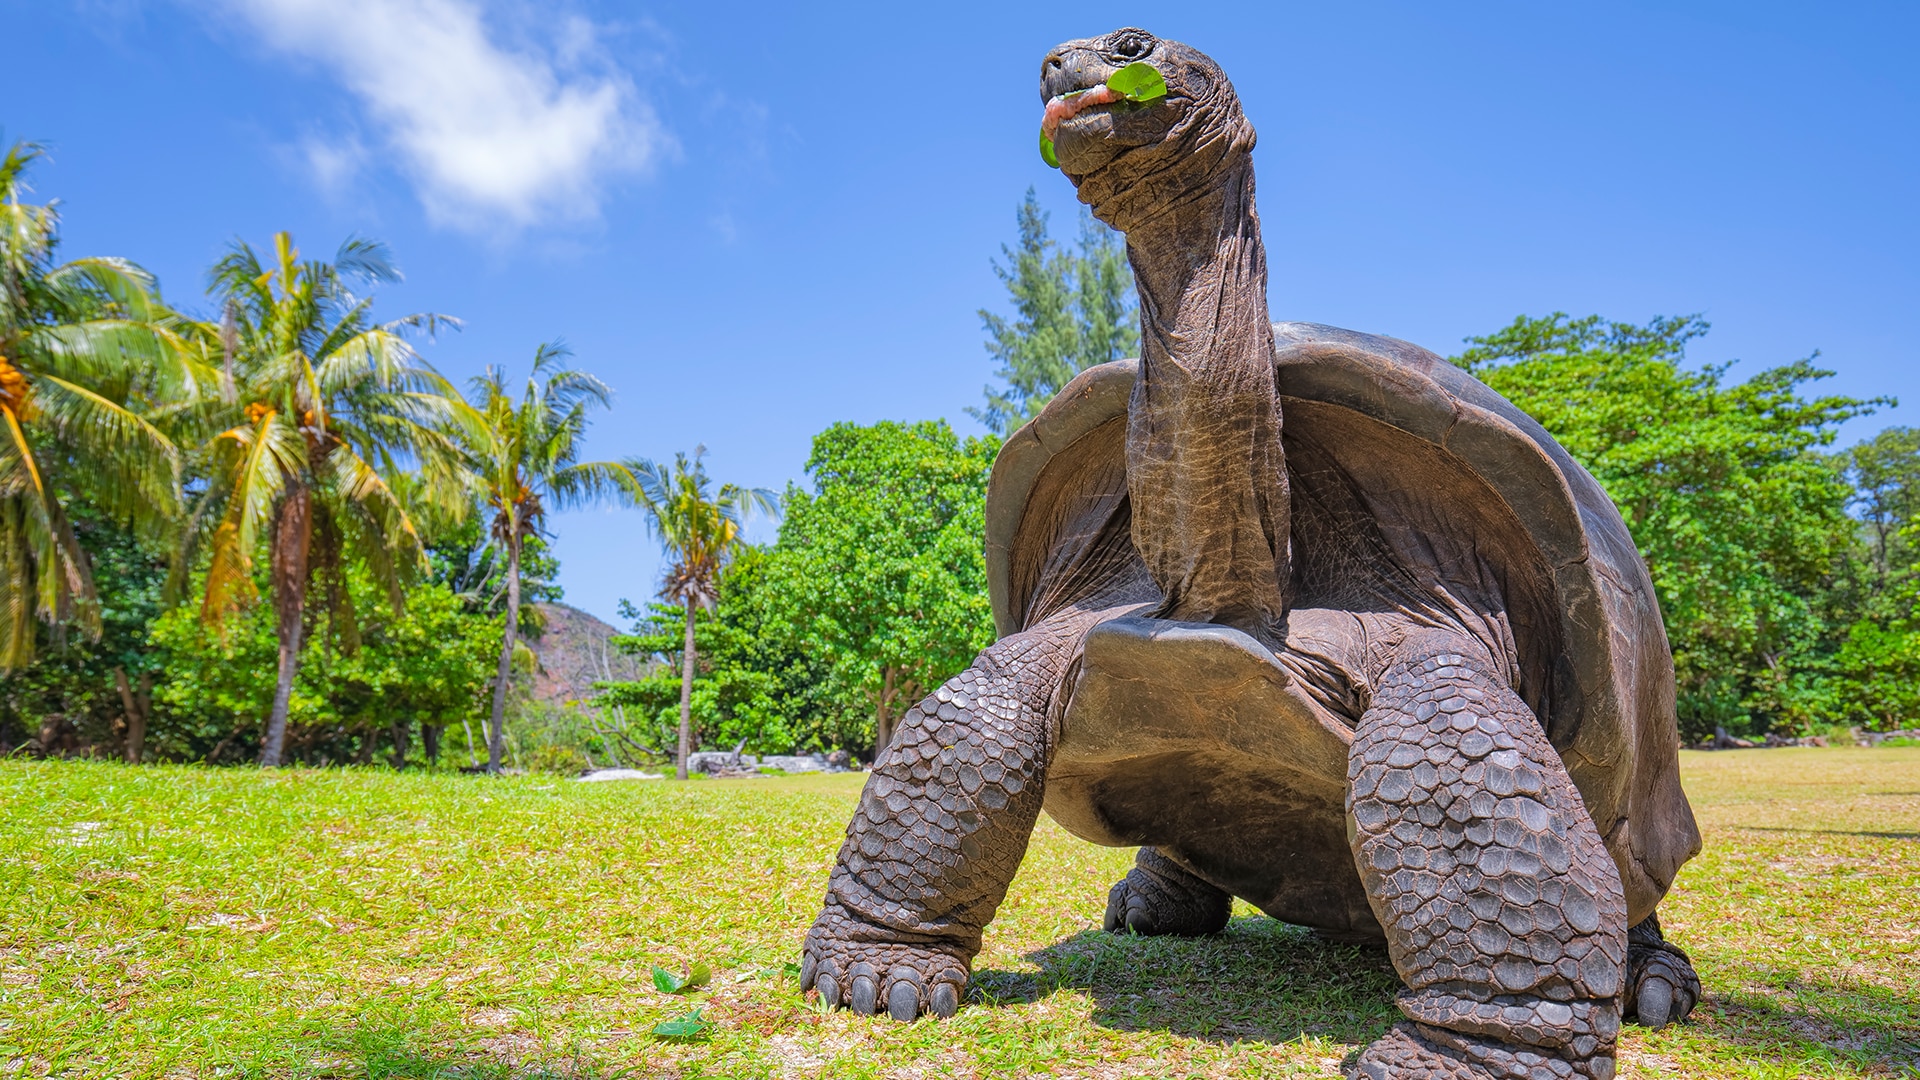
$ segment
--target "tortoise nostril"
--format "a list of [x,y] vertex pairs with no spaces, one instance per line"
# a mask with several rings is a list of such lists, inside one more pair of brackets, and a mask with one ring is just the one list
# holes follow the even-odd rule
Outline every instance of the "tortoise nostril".
[[1057,71],[1063,67],[1064,62],[1061,56],[1057,54],[1048,55],[1044,63],[1046,69],[1052,71]]

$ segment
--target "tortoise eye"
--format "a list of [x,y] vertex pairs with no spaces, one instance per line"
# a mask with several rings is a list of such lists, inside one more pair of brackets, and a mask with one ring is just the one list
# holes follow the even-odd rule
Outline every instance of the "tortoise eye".
[[1152,50],[1153,44],[1152,40],[1140,34],[1134,33],[1122,36],[1113,44],[1113,52],[1115,56],[1128,61],[1136,60],[1146,55]]

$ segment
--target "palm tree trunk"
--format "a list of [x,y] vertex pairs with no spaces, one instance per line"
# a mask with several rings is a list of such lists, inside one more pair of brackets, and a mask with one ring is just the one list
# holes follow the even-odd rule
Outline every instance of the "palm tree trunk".
[[680,706],[680,719],[676,776],[680,780],[688,780],[688,762],[692,745],[690,698],[695,669],[695,605],[691,598],[685,601],[685,632],[683,656],[683,671]]
[[498,773],[503,768],[505,714],[514,649],[517,639],[517,623],[520,604],[520,538],[516,527],[511,531],[508,543],[507,592],[507,611],[489,729],[489,772]]
[[292,686],[297,675],[301,656],[305,596],[308,583],[308,560],[312,529],[312,494],[304,484],[295,483],[282,500],[274,526],[271,556],[271,583],[276,613],[276,633],[279,648],[276,690],[259,761],[264,768],[281,765]]

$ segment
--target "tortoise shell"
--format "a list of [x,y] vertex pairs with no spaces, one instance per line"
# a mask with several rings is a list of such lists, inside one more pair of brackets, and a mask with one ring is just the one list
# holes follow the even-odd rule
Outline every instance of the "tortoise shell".
[[[1355,568],[1390,563],[1399,579],[1445,578],[1452,590],[1481,590],[1500,614],[1484,632],[1503,638],[1514,663],[1515,684],[1561,756],[1621,873],[1633,922],[1649,916],[1683,862],[1699,849],[1699,835],[1679,781],[1673,665],[1652,582],[1624,522],[1603,489],[1542,427],[1469,373],[1410,343],[1313,324],[1275,323],[1275,368],[1294,503],[1294,610],[1351,610]],[[1014,634],[1068,604],[1094,596],[1151,601],[1157,596],[1127,538],[1125,429],[1138,361],[1123,360],[1084,370],[1001,448],[987,498],[986,557],[992,606],[999,635]],[[1048,811],[1072,831],[1103,844],[1144,842],[1078,803],[1084,791],[1069,779],[1049,787]],[[1069,724],[1055,771],[1072,772],[1077,731]],[[1324,801],[1337,788],[1303,788]]]

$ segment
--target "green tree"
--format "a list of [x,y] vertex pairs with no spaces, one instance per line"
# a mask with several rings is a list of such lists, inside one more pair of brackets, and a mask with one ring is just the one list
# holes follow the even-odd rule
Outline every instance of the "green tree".
[[173,442],[146,414],[157,399],[188,403],[198,395],[203,372],[177,333],[182,321],[162,304],[155,281],[146,271],[120,258],[84,258],[57,265],[52,261],[59,241],[57,204],[28,204],[25,174],[44,151],[34,144],[14,143],[0,159],[0,674],[18,669],[33,659],[36,624],[71,624],[96,641],[102,632],[101,608],[93,577],[65,503],[78,495],[92,501],[107,518],[131,521],[150,536],[177,514],[180,457]]
[[[467,611],[460,598],[443,584],[423,581],[409,589],[404,607],[393,609],[378,574],[358,559],[341,567],[339,598],[309,595],[305,618],[314,630],[290,693],[285,757],[312,763],[372,761],[378,743],[391,742],[396,766],[405,761],[414,723],[436,728],[478,713],[502,631],[493,618]],[[155,750],[167,758],[217,761],[249,745],[259,717],[279,695],[274,672],[277,613],[265,604],[235,614],[222,635],[208,635],[194,610],[179,607],[158,618],[152,640],[166,655],[166,677],[156,688]]]
[[781,498],[770,490],[745,488],[731,483],[714,486],[701,463],[706,449],[701,445],[690,458],[681,452],[670,466],[643,459],[629,459],[626,465],[635,480],[634,503],[647,514],[650,528],[669,559],[659,594],[684,610],[683,656],[676,777],[687,779],[687,759],[692,750],[691,701],[696,662],[695,609],[711,609],[718,597],[721,577],[742,541],[741,532],[748,514],[757,509],[778,517]]
[[70,736],[86,749],[114,745],[126,762],[137,763],[145,758],[146,733],[153,719],[153,683],[163,675],[160,658],[149,639],[153,622],[161,613],[167,558],[157,541],[100,512],[90,501],[69,494],[67,508],[77,542],[86,559],[96,588],[102,632],[97,639],[61,633],[59,627],[41,627],[44,640],[32,662],[0,679],[0,745],[34,739],[49,751]]
[[[455,522],[435,527],[429,535],[428,552],[431,579],[447,585],[471,611],[498,616],[506,611],[507,573],[501,546],[490,537],[490,522],[483,522],[478,514],[468,514]],[[558,584],[559,562],[544,537],[536,533],[526,536],[522,546],[520,571],[522,608],[517,634],[536,637],[540,629],[534,622],[535,604],[560,601],[565,594]]]
[[1076,374],[1087,367],[1137,354],[1139,333],[1134,285],[1122,238],[1081,208],[1077,250],[1065,251],[1048,236],[1048,219],[1030,186],[1017,212],[1017,248],[1001,247],[1005,263],[993,262],[994,271],[1007,289],[1013,310],[1012,318],[982,309],[979,314],[989,338],[987,350],[1001,366],[997,375],[1006,385],[984,389],[985,407],[967,411],[994,432],[1006,435],[1029,420]]
[[1854,505],[1867,530],[1869,566],[1875,591],[1883,594],[1898,586],[1900,578],[1913,572],[1920,553],[1913,546],[1912,528],[1920,518],[1920,429],[1898,426],[1890,427],[1844,452],[1843,458],[1855,490]]
[[[832,675],[808,643],[793,641],[772,623],[783,604],[768,602],[771,592],[769,572],[777,560],[772,547],[741,544],[720,579],[719,594],[712,613],[696,613],[695,638],[698,667],[690,703],[693,727],[717,746],[743,745],[756,753],[783,753],[840,747],[848,743],[827,698]],[[621,613],[632,622],[632,633],[612,639],[615,645],[630,654],[659,657],[663,662],[641,679],[600,684],[599,704],[623,707],[636,739],[651,752],[661,753],[674,742],[684,646],[681,609],[657,603],[642,610],[624,601]]]
[[1896,730],[1912,727],[1920,713],[1920,620],[1914,616],[1920,597],[1910,588],[1901,590],[1900,599],[1905,612],[1882,618],[1862,618],[1849,627],[1832,665],[1836,675],[1833,694],[1836,716],[1881,730]]
[[219,335],[232,380],[206,451],[206,485],[191,514],[190,540],[178,565],[184,574],[187,551],[206,552],[202,614],[217,626],[255,599],[255,559],[265,551],[277,642],[276,687],[259,756],[262,766],[279,765],[302,650],[307,592],[317,571],[329,579],[328,596],[340,597],[339,570],[351,558],[361,562],[399,610],[404,580],[424,564],[420,535],[391,482],[409,461],[427,467],[422,493],[451,490],[453,454],[448,440],[452,388],[418,358],[407,337],[455,323],[443,315],[417,314],[378,324],[370,318],[372,299],[352,289],[400,280],[382,244],[352,238],[341,245],[332,262],[300,262],[289,233],[276,233],[271,264],[240,241],[210,271],[210,291],[225,312]]
[[499,771],[503,761],[507,699],[521,612],[522,558],[526,542],[537,537],[548,509],[565,509],[625,492],[637,493],[642,485],[625,464],[577,460],[590,409],[608,407],[612,392],[597,378],[563,365],[569,352],[557,342],[538,347],[529,377],[517,396],[502,370],[493,367],[472,382],[467,405],[459,411],[459,429],[471,486],[491,517],[490,535],[504,552],[504,630],[497,670],[488,738],[489,770]]
[[1601,482],[1622,514],[1651,572],[1673,647],[1683,727],[1695,735],[1724,726],[1812,725],[1821,691],[1821,657],[1831,649],[1831,622],[1822,608],[1854,541],[1855,524],[1845,513],[1851,493],[1836,458],[1817,449],[1832,442],[1838,425],[1880,403],[1839,396],[1803,397],[1803,387],[1830,374],[1806,360],[1764,370],[1739,383],[1726,382],[1727,366],[1684,367],[1686,344],[1708,330],[1698,317],[1657,318],[1643,326],[1559,315],[1519,319],[1498,333],[1474,339],[1457,361],[1536,419]]
[[[711,611],[697,610],[695,627],[696,675],[688,700],[692,729],[712,745],[738,745],[754,753],[784,753],[799,746],[800,733],[790,719],[794,712],[779,674],[767,666],[751,662],[743,645],[738,596],[730,595],[733,572],[723,575],[719,598]],[[684,612],[680,607],[655,603],[642,610],[628,603],[622,612],[632,621],[631,633],[611,638],[613,646],[631,654],[659,658],[662,662],[638,679],[601,683],[596,706],[621,708],[627,712],[626,739],[643,752],[670,757],[677,738],[679,698],[683,680]]]
[[789,490],[787,513],[755,597],[764,631],[817,658],[828,671],[829,694],[840,703],[862,702],[872,721],[875,754],[886,747],[899,712],[966,665],[993,637],[981,543],[985,488],[998,440],[972,439],[961,442],[944,422],[882,423],[866,426],[838,423],[815,438],[808,464],[815,491]]
[[1845,635],[1832,662],[1834,717],[1886,731],[1912,726],[1920,715],[1920,585],[1920,430],[1892,426],[1838,454],[1854,487],[1853,508],[1860,522],[1859,559],[1850,595],[1834,614]]

